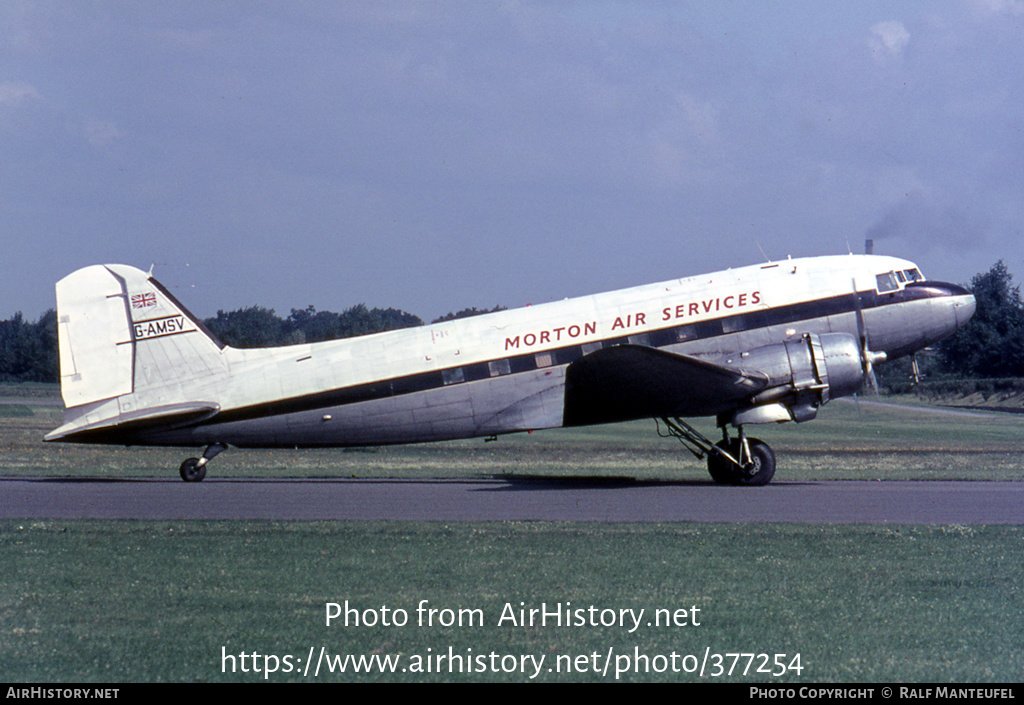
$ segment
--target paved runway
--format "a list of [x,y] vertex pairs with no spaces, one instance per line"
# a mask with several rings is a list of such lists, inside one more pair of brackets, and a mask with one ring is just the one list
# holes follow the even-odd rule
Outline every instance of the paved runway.
[[174,479],[121,479],[0,478],[0,518],[76,518],[185,520],[194,519],[329,520],[673,522],[758,522],[939,524],[1024,524],[1024,482],[867,481],[777,482],[762,488],[719,487],[709,481],[669,483],[641,482],[625,479],[591,479],[533,478],[478,480],[316,480],[210,479],[193,485]]

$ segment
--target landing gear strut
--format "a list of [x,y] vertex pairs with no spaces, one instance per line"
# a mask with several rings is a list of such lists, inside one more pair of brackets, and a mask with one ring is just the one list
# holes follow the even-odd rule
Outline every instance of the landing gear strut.
[[205,477],[207,463],[218,454],[227,449],[227,445],[223,443],[214,443],[207,447],[201,458],[190,458],[184,461],[180,466],[179,473],[182,479],[186,482],[201,482]]
[[774,475],[776,465],[774,453],[768,445],[759,439],[747,437],[741,425],[738,430],[738,438],[730,438],[727,427],[722,425],[723,440],[715,444],[680,418],[663,418],[669,434],[676,438],[698,458],[707,457],[708,469],[713,480],[718,484],[760,486],[768,484]]

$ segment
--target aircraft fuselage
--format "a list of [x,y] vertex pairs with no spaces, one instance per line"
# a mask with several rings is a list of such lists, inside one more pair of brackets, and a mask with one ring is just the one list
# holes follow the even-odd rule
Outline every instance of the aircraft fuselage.
[[[567,417],[567,380],[575,363],[598,351],[617,346],[657,350],[720,365],[743,366],[739,355],[807,337],[844,333],[862,348],[889,360],[914,352],[955,332],[974,312],[974,298],[960,286],[924,280],[914,263],[893,257],[850,255],[785,260],[351,339],[264,349],[238,349],[214,344],[202,349],[201,361],[168,374],[156,346],[206,337],[200,323],[183,309],[159,309],[138,292],[137,270],[112,264],[107,268],[124,286],[124,297],[140,303],[138,308],[125,307],[132,320],[126,331],[135,355],[125,364],[132,374],[114,396],[69,405],[65,424],[47,440],[170,445],[228,444],[249,447],[359,446],[487,436],[575,424],[622,420],[613,412]],[[717,408],[680,404],[678,410],[717,413],[751,405],[749,399]],[[630,409],[628,418],[674,415],[670,401],[656,410]],[[170,295],[153,281],[155,297]]]

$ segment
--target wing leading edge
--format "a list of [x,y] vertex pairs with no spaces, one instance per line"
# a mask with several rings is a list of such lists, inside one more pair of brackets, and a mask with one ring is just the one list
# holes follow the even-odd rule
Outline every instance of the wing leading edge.
[[753,396],[768,386],[770,378],[762,372],[731,368],[692,357],[639,345],[618,345],[593,352],[571,364],[567,371],[564,425],[573,426],[615,422],[641,417],[690,416],[711,416],[736,408],[740,402]]

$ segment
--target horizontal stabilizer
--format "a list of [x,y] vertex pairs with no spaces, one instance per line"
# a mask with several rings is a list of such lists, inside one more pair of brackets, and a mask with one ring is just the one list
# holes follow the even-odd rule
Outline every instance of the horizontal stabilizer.
[[151,426],[163,429],[181,427],[201,422],[213,416],[220,410],[220,406],[213,402],[190,402],[149,408],[123,413],[114,418],[90,424],[80,425],[73,423],[65,424],[45,436],[45,441],[61,441],[103,442],[103,437],[112,434],[122,434],[125,430],[139,431]]
[[688,356],[638,345],[618,345],[593,352],[571,364],[567,372],[564,424],[568,426],[615,422],[634,418],[674,416],[711,416],[736,407],[737,402],[752,396],[769,385],[767,376],[759,372],[730,368]]

